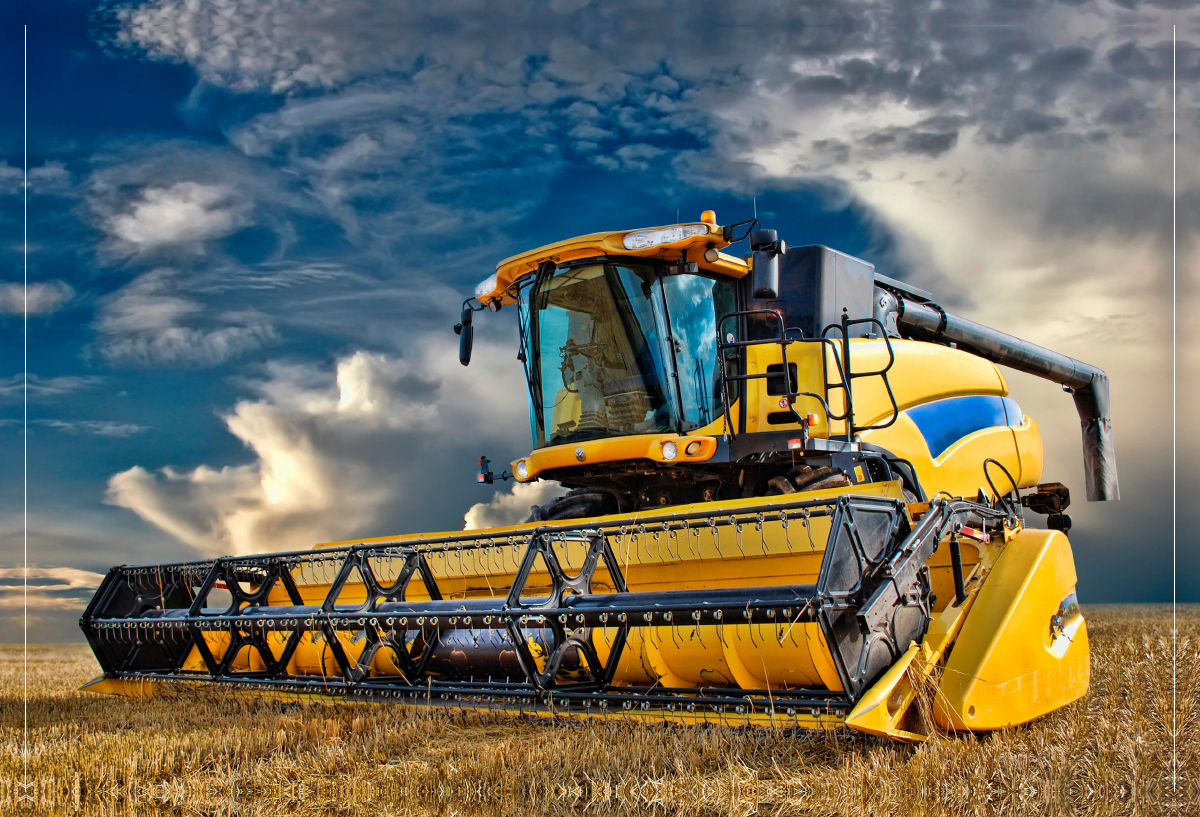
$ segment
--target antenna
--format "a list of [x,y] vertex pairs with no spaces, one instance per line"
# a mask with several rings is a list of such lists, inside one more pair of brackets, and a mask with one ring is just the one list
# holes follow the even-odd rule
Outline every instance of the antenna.
[[756,199],[756,197],[752,197],[753,209],[753,216],[756,220],[757,218]]

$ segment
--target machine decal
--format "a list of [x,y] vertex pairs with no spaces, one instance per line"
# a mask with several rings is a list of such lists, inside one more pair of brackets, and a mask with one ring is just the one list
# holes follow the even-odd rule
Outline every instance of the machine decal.
[[1024,418],[1016,401],[1011,398],[991,395],[968,395],[948,398],[909,408],[905,412],[915,423],[927,442],[931,456],[936,459],[956,442],[969,434],[988,428],[1003,426],[1019,426]]

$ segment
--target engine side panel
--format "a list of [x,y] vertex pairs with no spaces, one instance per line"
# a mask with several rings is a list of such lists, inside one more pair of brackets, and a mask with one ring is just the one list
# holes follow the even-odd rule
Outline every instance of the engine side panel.
[[1057,531],[1025,529],[1009,542],[980,589],[945,666],[934,714],[941,726],[978,731],[993,730],[1025,723],[1080,698],[1087,690],[1091,673],[1086,625],[1074,601],[1076,573],[1068,537]]

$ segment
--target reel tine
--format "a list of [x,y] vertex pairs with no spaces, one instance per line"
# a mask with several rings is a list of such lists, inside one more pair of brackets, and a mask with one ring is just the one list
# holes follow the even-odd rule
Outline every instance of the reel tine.
[[813,540],[812,535],[810,519],[810,511],[805,507],[802,520],[809,542],[811,551],[816,552],[817,548]]
[[780,524],[785,534],[785,540],[789,555],[793,555],[793,549],[792,544],[790,541],[790,524],[786,509],[781,509],[779,513],[780,519]]

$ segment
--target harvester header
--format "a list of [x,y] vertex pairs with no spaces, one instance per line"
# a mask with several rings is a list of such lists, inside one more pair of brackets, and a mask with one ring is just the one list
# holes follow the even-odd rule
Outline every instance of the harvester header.
[[[1095,367],[948,313],[927,292],[875,273],[871,264],[820,245],[794,247],[755,220],[722,227],[708,210],[698,222],[580,236],[508,258],[462,304],[460,362],[470,363],[476,312],[516,307],[520,360],[530,398],[531,451],[498,475],[481,456],[478,482],[555,480],[569,490],[509,528],[338,542],[307,551],[111,570],[80,622],[106,674],[88,688],[134,695],[188,683],[226,683],[277,694],[693,721],[719,718],[826,728],[842,725],[903,740],[919,740],[937,725],[981,731],[1022,723],[1077,699],[1089,684],[1086,627],[1076,599],[1067,486],[1044,480],[1041,432],[1010,395],[999,364],[1049,379],[1073,393],[1081,420],[1089,501],[1118,498],[1106,375]],[[937,686],[932,712],[914,705],[922,688]],[[1046,514],[1046,530],[1026,526],[1026,513]],[[738,258],[725,250],[747,239],[749,252]]]

